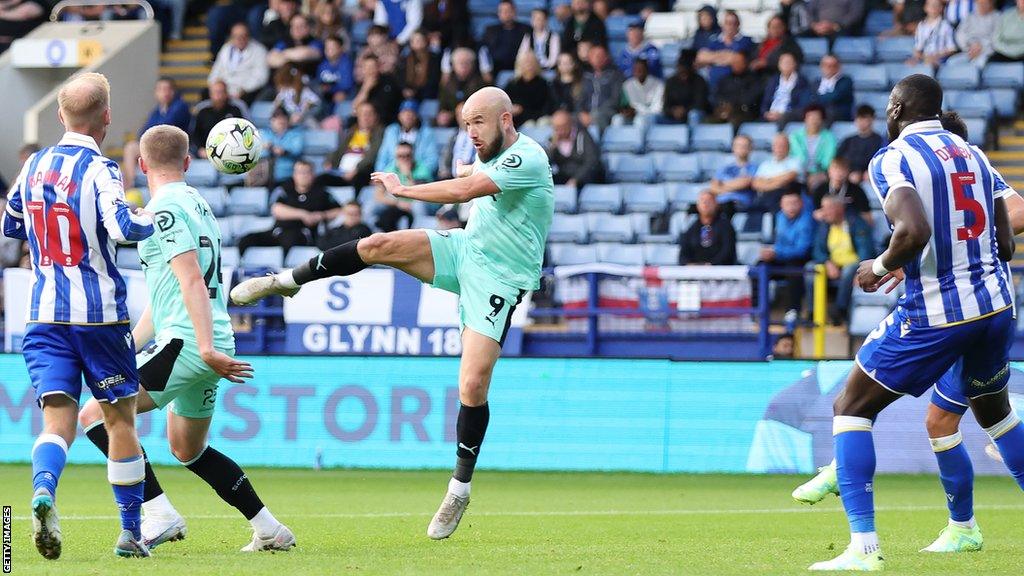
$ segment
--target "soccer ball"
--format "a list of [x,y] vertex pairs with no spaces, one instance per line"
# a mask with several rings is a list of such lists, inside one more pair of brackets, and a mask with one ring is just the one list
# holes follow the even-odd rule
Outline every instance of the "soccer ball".
[[206,146],[207,157],[217,170],[226,174],[242,174],[252,169],[259,160],[262,149],[261,137],[257,128],[250,122],[242,118],[227,118],[216,124],[208,135]]

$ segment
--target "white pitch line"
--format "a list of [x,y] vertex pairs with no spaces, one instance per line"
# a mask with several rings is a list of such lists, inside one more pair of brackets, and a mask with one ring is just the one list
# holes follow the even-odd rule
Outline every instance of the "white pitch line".
[[[599,516],[695,516],[779,514],[799,514],[821,512],[840,512],[842,508],[821,508],[804,507],[798,508],[724,509],[629,510],[508,511],[474,512],[472,516],[499,517],[576,517]],[[419,518],[432,516],[430,512],[373,512],[367,513],[280,514],[282,518],[308,519],[327,518],[371,519],[378,518]],[[876,508],[876,512],[930,512],[948,510],[945,506],[931,505],[923,506],[881,506]],[[118,515],[69,515],[59,517],[63,521],[92,521],[121,519]],[[977,510],[1007,511],[1024,510],[1024,504],[1008,504],[1006,505],[978,505],[973,508]],[[186,519],[237,519],[239,514],[186,515]],[[30,520],[30,516],[15,515],[13,520]]]

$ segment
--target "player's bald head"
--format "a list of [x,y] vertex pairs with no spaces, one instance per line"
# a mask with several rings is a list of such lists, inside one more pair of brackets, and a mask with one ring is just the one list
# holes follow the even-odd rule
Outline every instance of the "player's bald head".
[[61,119],[67,129],[79,132],[88,132],[104,127],[109,121],[110,86],[106,77],[98,73],[90,72],[75,75],[62,86],[58,93],[58,105]]
[[140,140],[140,155],[148,170],[180,171],[184,169],[185,160],[188,155],[188,135],[178,127],[170,125],[158,125],[150,128],[143,134]]
[[890,140],[896,139],[904,128],[911,123],[923,120],[936,119],[941,114],[943,95],[942,89],[938,82],[929,76],[921,74],[914,74],[904,78],[897,83],[891,92],[886,111],[886,121]]
[[512,103],[510,98],[505,91],[497,87],[489,86],[480,89],[472,94],[467,100],[463,107],[463,115],[469,117],[470,113],[477,114],[481,114],[488,118],[498,118],[504,113],[512,114]]

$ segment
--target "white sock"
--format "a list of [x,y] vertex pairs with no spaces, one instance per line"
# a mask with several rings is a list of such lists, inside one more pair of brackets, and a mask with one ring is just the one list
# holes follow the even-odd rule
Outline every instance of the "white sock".
[[292,274],[292,270],[286,270],[276,274],[276,278],[281,285],[287,288],[295,288],[299,286],[295,281]]
[[866,532],[856,533],[857,532],[851,534],[851,545],[856,550],[864,554],[872,553],[879,549],[879,542],[877,532]]
[[165,493],[163,493],[149,501],[143,502],[142,507],[143,513],[148,516],[174,516],[179,514],[170,502]]
[[977,524],[975,519],[976,518],[972,516],[968,521],[955,521],[951,519],[949,521],[949,526],[955,526],[966,529],[973,529]]
[[463,482],[459,481],[454,478],[451,478],[449,484],[448,491],[462,498],[468,497],[470,493],[471,483],[469,482]]
[[257,535],[262,538],[268,538],[274,535],[277,529],[281,524],[271,513],[267,507],[263,507],[249,522]]

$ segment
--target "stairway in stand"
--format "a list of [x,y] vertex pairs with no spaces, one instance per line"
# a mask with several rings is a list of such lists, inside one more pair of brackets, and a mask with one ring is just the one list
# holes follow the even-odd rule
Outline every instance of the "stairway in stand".
[[[1008,184],[1024,196],[1024,120],[1018,120],[1001,128],[999,140],[1000,146],[999,150],[986,152],[993,165],[1002,175]],[[1024,235],[1019,235],[1017,239],[1017,249],[1012,265],[1017,266],[1024,266]]]

